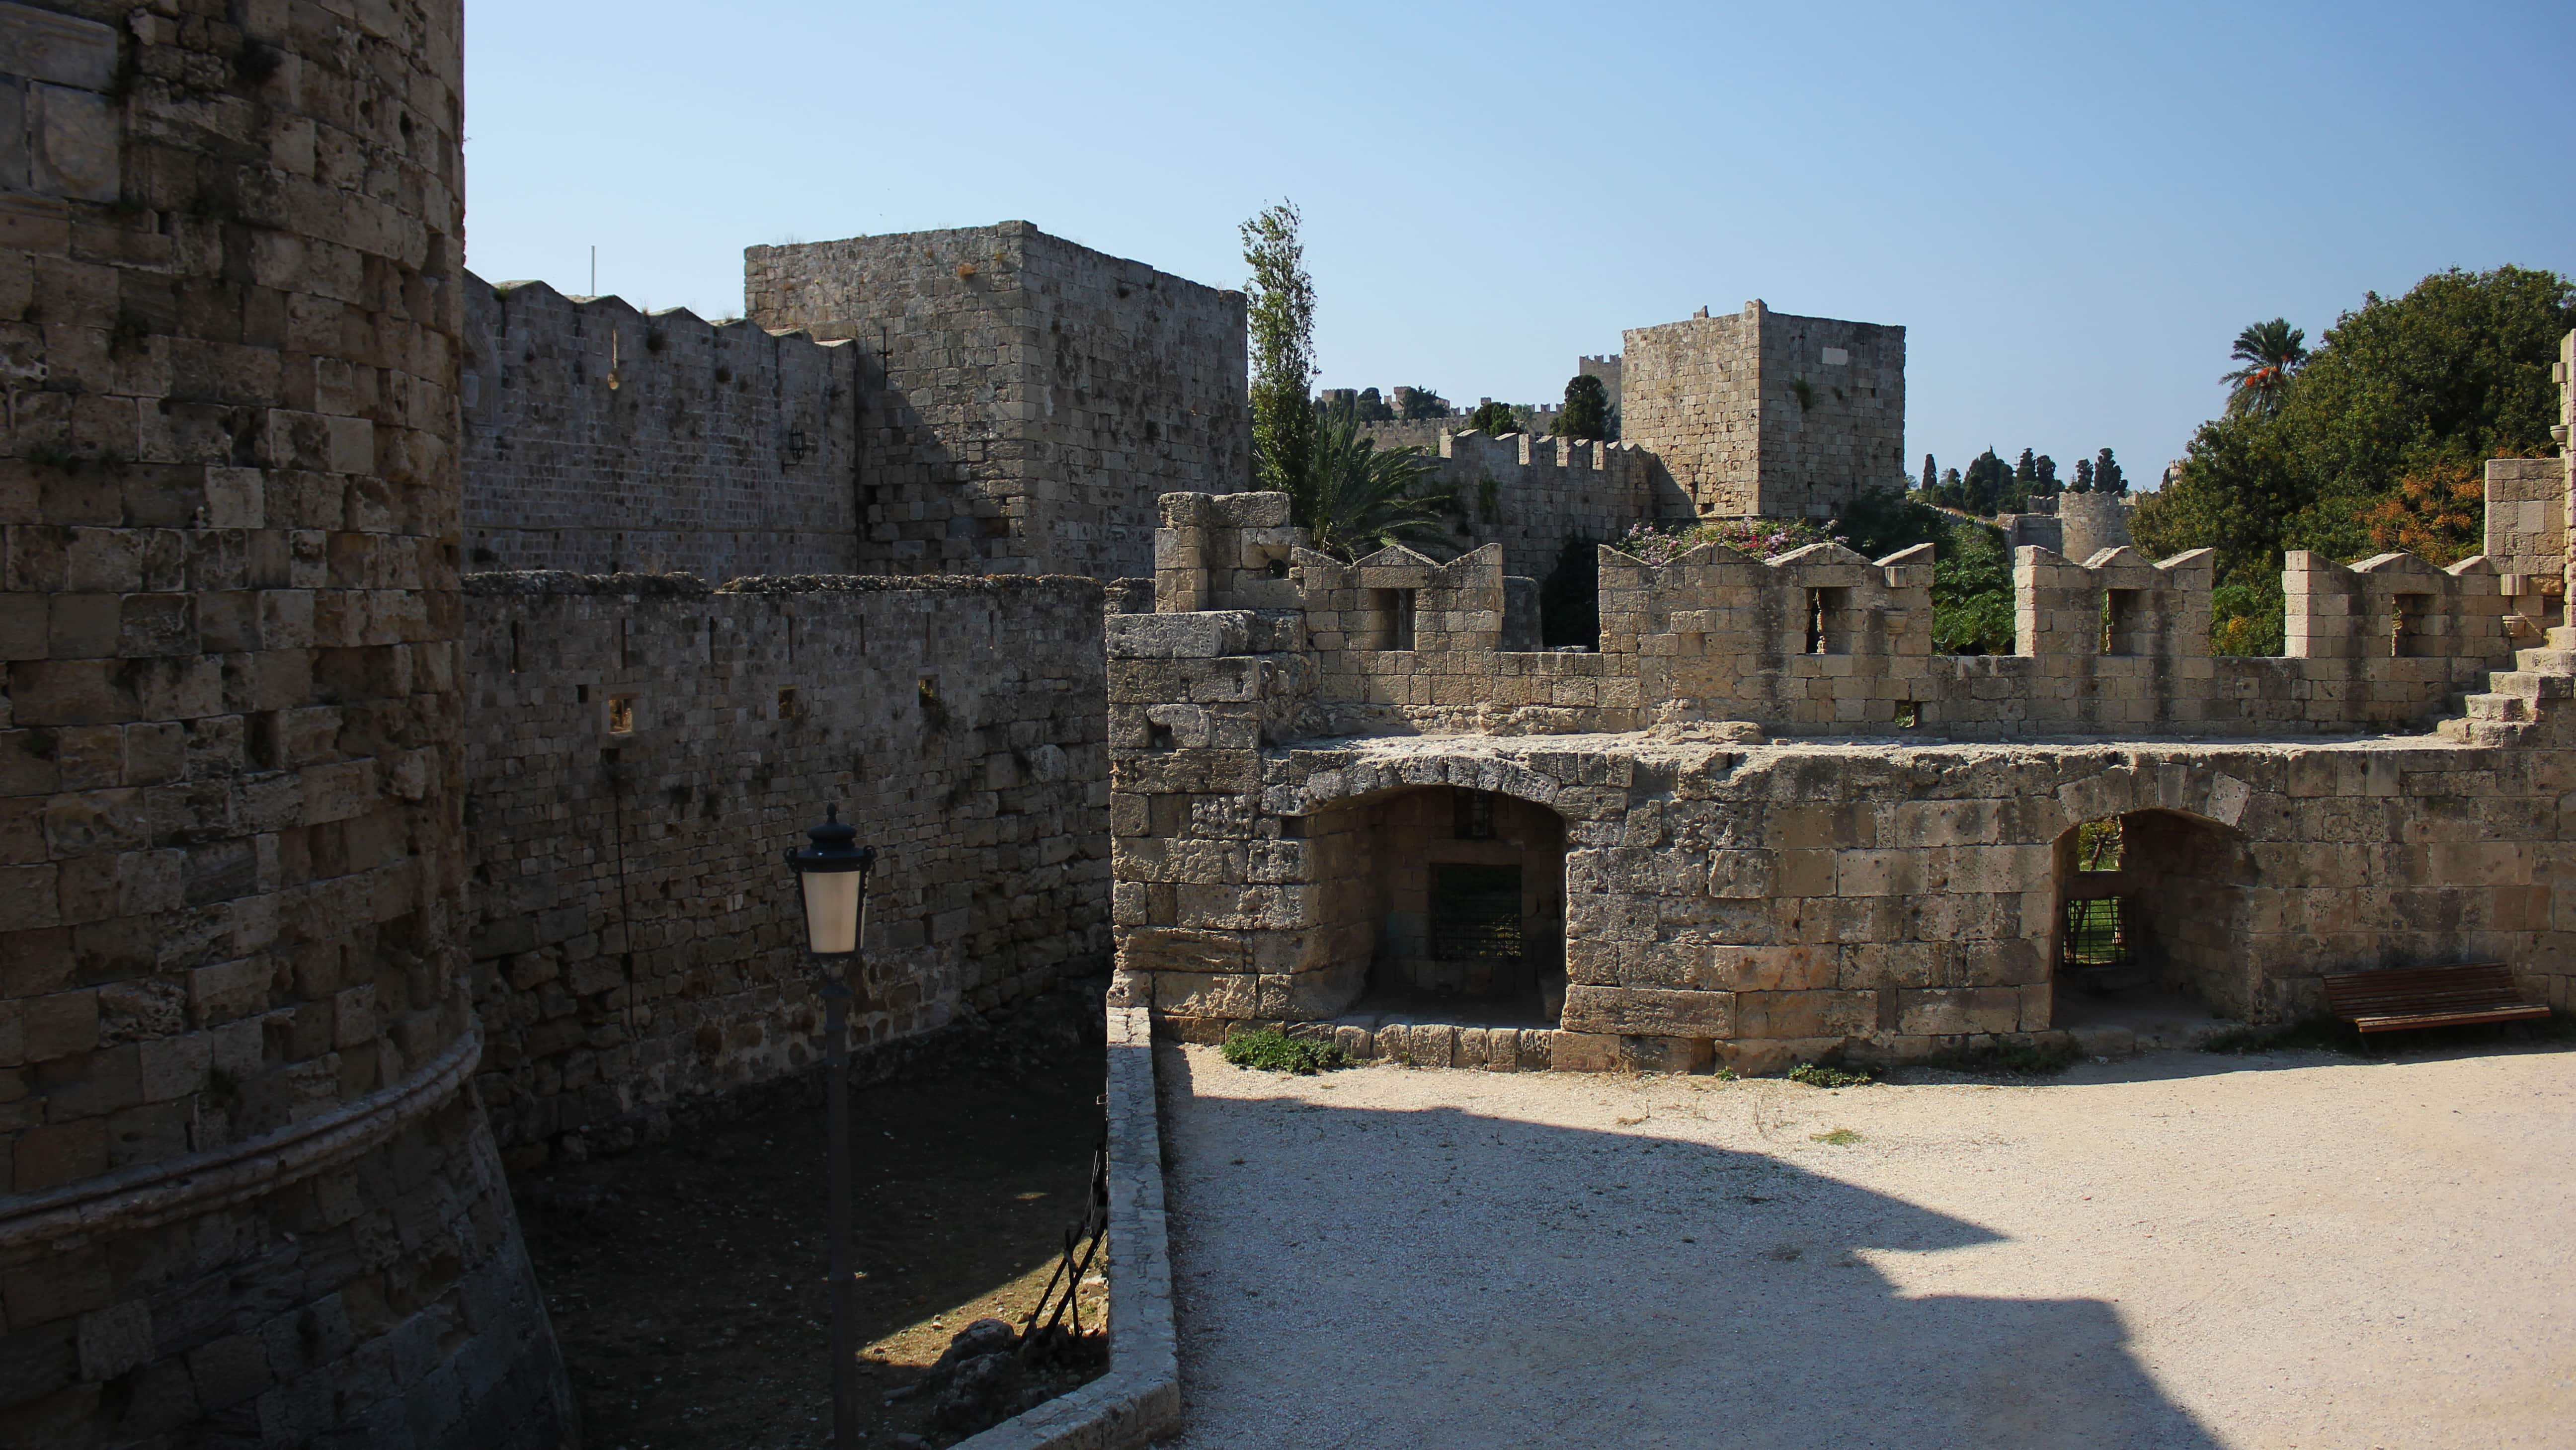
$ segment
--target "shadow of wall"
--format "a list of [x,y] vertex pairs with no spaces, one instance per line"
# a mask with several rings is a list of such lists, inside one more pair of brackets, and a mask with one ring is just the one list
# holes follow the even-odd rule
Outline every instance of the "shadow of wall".
[[[1406,1113],[1189,1096],[1193,1064],[1166,1053],[1175,1098],[1188,1104],[1170,1120],[1172,1216],[1184,1225],[1175,1272],[1193,1435],[1206,1443],[1299,1443],[1300,1411],[1325,1398],[1351,1444],[1490,1443],[1760,1447],[1838,1444],[2211,1448],[2219,1442],[2162,1392],[2131,1353],[2118,1312],[2101,1300],[1906,1299],[1858,1250],[1935,1251],[2000,1242],[1985,1228],[1766,1157],[1678,1141],[1489,1118],[1446,1108]],[[1340,1185],[1330,1197],[1261,1187],[1306,1181]]]

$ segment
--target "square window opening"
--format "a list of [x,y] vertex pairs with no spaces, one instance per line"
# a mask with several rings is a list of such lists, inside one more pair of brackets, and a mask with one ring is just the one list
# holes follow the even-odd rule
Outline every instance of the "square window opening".
[[1430,867],[1429,912],[1429,954],[1433,959],[1447,961],[1518,960],[1523,954],[1523,925],[1521,909],[1521,868],[1517,865],[1438,863]]

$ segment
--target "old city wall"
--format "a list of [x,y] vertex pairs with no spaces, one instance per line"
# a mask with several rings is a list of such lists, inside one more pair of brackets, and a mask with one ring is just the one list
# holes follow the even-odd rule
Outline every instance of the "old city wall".
[[[2347,567],[2292,555],[2293,659],[2213,661],[2206,654],[2208,563],[2199,553],[2152,563],[2122,548],[2080,564],[2022,549],[2015,578],[2025,656],[1960,660],[1928,653],[1930,547],[1871,562],[1828,543],[1764,562],[1711,545],[1656,567],[1604,550],[1601,653],[1498,651],[1506,601],[1498,547],[1440,565],[1394,549],[1347,566],[1301,548],[1278,495],[1168,499],[1157,613],[1109,620],[1111,820],[1122,994],[1180,1023],[1329,1018],[1350,1008],[1389,957],[1370,883],[1402,880],[1409,863],[1381,859],[1405,821],[1441,820],[1440,802],[1406,813],[1405,792],[1483,793],[1546,806],[1566,823],[1563,1008],[1557,1020],[1506,1050],[1559,1066],[1769,1064],[1828,1050],[1898,1058],[1946,1051],[1981,1035],[2051,1030],[2060,909],[2084,884],[2067,880],[2067,832],[2083,821],[2124,818],[2153,970],[2222,1011],[2261,1020],[2314,1007],[2316,973],[2444,960],[2503,959],[2552,1002],[2568,1000],[2559,968],[2557,795],[2576,763],[2561,699],[2576,651],[2507,647],[2493,574],[2480,559],[2440,571],[2402,554]],[[2425,724],[2468,703],[2437,735],[2319,743],[2314,736]],[[1737,747],[1765,732],[1877,738]],[[2061,738],[2047,745],[1973,745],[1978,735]]]
[[[2089,892],[2062,867],[2062,841],[2080,821],[2123,818],[2138,880],[2152,884],[2139,925],[2155,979],[2229,1014],[2267,1021],[2320,1008],[2319,973],[2468,960],[2506,961],[2534,999],[2571,1006],[2557,794],[2576,777],[2568,749],[2409,745],[1726,747],[1638,735],[1524,742],[1459,736],[1224,750],[1232,702],[1204,701],[1210,746],[1163,748],[1132,724],[1120,680],[1147,677],[1142,661],[1113,661],[1113,819],[1120,971],[1114,991],[1194,1036],[1242,1019],[1328,1020],[1354,1007],[1383,961],[1374,923],[1327,933],[1349,849],[1331,824],[1362,808],[1427,796],[1437,821],[1461,792],[1502,796],[1554,815],[1565,830],[1563,1009],[1520,1033],[1424,1028],[1354,1049],[1464,1065],[1764,1071],[1838,1054],[1865,1062],[1922,1058],[2000,1036],[2054,1030],[2063,903]],[[1376,860],[1370,872],[1390,877],[1411,863]]]
[[1157,497],[1166,491],[1229,491],[1250,478],[1244,298],[1048,236],[1023,221],[994,226],[747,249],[746,309],[758,324],[858,342],[867,385],[862,420],[860,569],[880,573],[1010,572],[1132,577],[1150,572]]
[[1569,543],[1598,543],[1620,539],[1632,523],[1655,517],[1659,503],[1654,460],[1634,445],[1516,435],[1494,438],[1472,431],[1441,436],[1435,468],[1426,476],[1427,491],[1446,491],[1460,506],[1453,530],[1462,549],[1500,544],[1507,573],[1536,578],[1548,575]]
[[133,7],[98,3],[0,4],[0,354],[11,424],[0,445],[0,1194],[0,1441],[16,1444],[554,1446],[573,1430],[569,1394],[470,1074],[483,1046],[467,989],[462,683],[458,662],[461,12],[454,0],[396,6]]
[[2498,573],[2509,611],[2523,616],[2522,629],[2535,632],[2563,603],[2567,563],[2565,541],[2569,487],[2567,457],[2534,459],[2492,459],[2485,464],[2484,553]]
[[859,394],[858,348],[765,331],[745,321],[711,324],[681,309],[643,315],[616,297],[575,301],[538,282],[491,287],[468,274],[464,281],[463,386],[466,564],[475,569],[553,569],[590,573],[690,571],[712,582],[745,575],[856,572]]
[[1158,609],[1284,611],[1263,625],[1306,651],[1298,709],[1319,734],[1383,730],[1575,734],[1702,721],[1740,721],[1797,734],[1890,733],[1911,728],[1962,738],[2063,734],[2296,736],[2429,727],[2513,660],[2496,573],[2479,557],[2441,570],[2399,553],[2344,566],[2295,550],[2286,569],[2291,655],[2277,658],[2211,657],[2206,646],[2212,575],[2205,550],[2156,563],[2124,547],[2079,564],[2038,548],[2016,550],[2017,654],[1944,656],[1931,649],[1931,545],[1875,562],[1828,543],[1765,560],[1711,543],[1657,566],[1603,547],[1598,554],[1601,632],[1598,652],[1501,650],[1505,557],[1494,545],[1442,564],[1398,548],[1347,565],[1300,547],[1280,495],[1173,498],[1156,576]]
[[1904,328],[1764,311],[1755,312],[1760,348],[1759,513],[1773,517],[1830,517],[1840,515],[1863,489],[1903,484],[1906,474],[1904,452],[1906,336]]
[[1653,453],[1702,515],[1824,518],[1840,514],[1861,490],[1901,481],[1903,471],[1905,329],[1773,312],[1756,301],[1737,313],[1624,331],[1621,359],[1621,436]]
[[919,1033],[1106,963],[1107,866],[1100,585],[1067,578],[741,579],[715,590],[689,579],[486,573],[466,582],[464,683],[470,702],[465,780],[476,892],[469,924],[476,1002],[488,1040],[479,1087],[503,1146],[517,1164],[635,1141],[676,1101],[788,1075],[816,1060],[823,1033],[793,887],[779,860],[833,802],[882,853],[868,934],[873,990],[855,1024],[861,1045]]

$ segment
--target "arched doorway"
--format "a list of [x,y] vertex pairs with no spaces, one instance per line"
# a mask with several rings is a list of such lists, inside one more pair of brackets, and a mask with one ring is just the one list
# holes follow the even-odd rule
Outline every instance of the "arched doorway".
[[2178,994],[2224,1015],[2244,1017],[2252,1004],[2246,904],[2255,873],[2244,836],[2227,826],[2180,810],[2148,809],[2078,824],[2056,841],[2057,918],[2051,943],[2058,993],[2116,995],[2143,989]]
[[1553,1025],[1563,1004],[1566,824],[1552,809],[1500,792],[1453,786],[1427,786],[1336,804],[1306,819],[1305,836],[1340,930],[1331,934],[1331,948],[1361,980],[1356,1005],[1374,1010],[1426,1013],[1470,1025]]

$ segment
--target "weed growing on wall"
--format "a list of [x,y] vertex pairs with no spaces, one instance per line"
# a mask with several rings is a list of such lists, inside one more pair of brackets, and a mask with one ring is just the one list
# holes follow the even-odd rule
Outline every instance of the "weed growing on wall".
[[1635,523],[1614,547],[1650,565],[1668,564],[1699,545],[1715,542],[1761,559],[1771,558],[1818,543],[1846,541],[1814,523],[1800,519],[1728,518],[1676,524],[1653,522]]
[[1865,1072],[1858,1073],[1814,1063],[1796,1065],[1788,1074],[1789,1080],[1809,1086],[1828,1089],[1871,1085],[1874,1080]]

